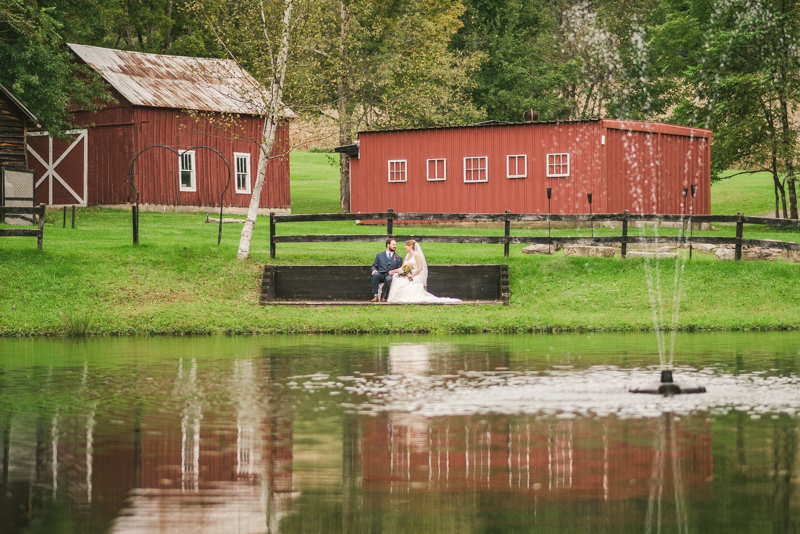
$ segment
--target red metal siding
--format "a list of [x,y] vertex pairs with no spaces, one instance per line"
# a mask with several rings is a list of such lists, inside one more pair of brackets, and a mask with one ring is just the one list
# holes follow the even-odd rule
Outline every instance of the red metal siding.
[[[547,213],[546,187],[553,188],[552,210],[556,213],[580,213],[589,211],[586,193],[594,192],[594,203],[604,204],[600,134],[601,130],[599,122],[586,123],[506,125],[388,132],[368,132],[360,134],[360,159],[354,159],[351,174],[352,211],[381,211],[391,207],[396,211],[494,213],[509,210],[514,213]],[[464,157],[487,157],[488,182],[464,183]],[[565,178],[546,178],[547,156],[551,153],[570,153],[570,176]],[[507,159],[509,155],[527,155],[527,178],[507,178]],[[427,182],[427,159],[444,158],[447,163],[446,181]],[[388,183],[388,160],[407,160],[408,177],[405,183]]]
[[[654,125],[664,127],[666,131],[655,131],[608,129],[606,134],[609,181],[609,212],[620,212],[627,209],[632,213],[680,214],[684,211],[682,190],[694,184],[698,186],[694,206],[694,214],[710,214],[710,164],[709,139],[705,137],[675,134],[675,127],[670,125]],[[686,213],[690,212],[689,205],[691,198],[687,197]],[[707,131],[692,130],[693,134]]]
[[[597,213],[627,210],[636,213],[680,213],[682,182],[699,184],[694,213],[708,213],[709,168],[707,131],[655,123],[608,121],[563,122],[374,132],[360,133],[360,157],[351,161],[351,207],[354,212],[384,211],[390,207],[397,211],[459,213],[547,213],[546,187],[552,188],[552,213],[589,213],[587,193],[593,193],[593,211]],[[488,182],[464,183],[464,157],[487,157]],[[547,178],[547,154],[568,153],[570,158],[569,177]],[[508,155],[527,155],[527,178],[507,178]],[[427,182],[427,159],[444,158],[447,162],[446,181]],[[389,160],[407,160],[407,182],[388,182]]]
[[[225,207],[249,207],[250,195],[235,193],[234,153],[249,153],[251,184],[255,183],[259,152],[257,143],[263,127],[263,119],[250,116],[240,116],[231,123],[220,117],[202,117],[197,120],[181,110],[137,108],[135,110],[136,151],[155,145],[166,145],[177,150],[186,149],[196,146],[208,146],[218,151],[226,158],[231,169],[231,181],[225,196]],[[150,149],[138,159],[134,171],[134,179],[140,191],[140,202],[155,204],[205,206],[219,206],[220,198],[228,180],[227,168],[221,158],[211,150],[195,149],[197,192],[182,192],[178,191],[179,169],[178,156],[164,149]],[[260,201],[260,207],[290,208],[288,151],[289,145],[288,122],[283,122],[278,131]]]

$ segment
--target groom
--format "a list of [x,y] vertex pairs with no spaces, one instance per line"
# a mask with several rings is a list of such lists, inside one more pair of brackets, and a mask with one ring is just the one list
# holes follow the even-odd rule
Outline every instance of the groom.
[[[402,265],[403,259],[395,253],[396,247],[396,241],[392,238],[386,239],[386,250],[377,254],[373,263],[371,272],[372,278],[373,297],[372,302],[386,302],[392,281],[392,275],[396,273],[402,272]],[[378,290],[380,282],[384,284],[381,297],[379,298]]]

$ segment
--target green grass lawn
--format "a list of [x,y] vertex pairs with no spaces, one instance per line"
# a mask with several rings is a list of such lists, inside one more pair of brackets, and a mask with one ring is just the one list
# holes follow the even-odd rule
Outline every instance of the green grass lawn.
[[711,213],[715,215],[735,214],[740,211],[749,216],[775,216],[775,201],[773,181],[772,176],[768,173],[764,172],[752,174],[737,174],[737,171],[728,171],[724,176],[733,176],[714,183],[711,188]]
[[[696,253],[691,261],[569,258],[559,253],[551,257],[521,255],[521,246],[511,246],[511,257],[504,261],[500,245],[427,244],[426,255],[431,263],[509,263],[512,305],[505,307],[375,307],[368,304],[369,280],[365,280],[365,306],[320,308],[262,307],[257,305],[263,264],[270,261],[266,218],[259,218],[249,261],[235,260],[241,226],[224,224],[222,244],[216,245],[217,225],[205,224],[205,214],[141,213],[141,245],[132,246],[130,213],[120,210],[90,208],[78,210],[77,229],[62,229],[60,212],[47,213],[43,251],[37,251],[35,238],[0,238],[0,336],[93,334],[98,335],[252,333],[275,332],[306,333],[492,332],[648,330],[658,327],[683,329],[794,329],[800,325],[800,301],[797,297],[800,265],[786,262],[720,262],[710,255]],[[325,154],[298,153],[292,154],[292,212],[338,212],[338,169]],[[382,243],[324,244],[279,244],[276,264],[369,264]],[[298,223],[278,226],[278,233],[380,233],[383,229],[346,223]],[[733,198],[751,185],[734,179],[712,186],[712,206],[721,194],[735,211],[750,212],[749,208],[737,208]],[[501,235],[502,229],[415,228],[413,232],[430,234]],[[797,241],[800,236],[763,226],[745,229],[745,237]],[[554,230],[554,235],[589,235],[590,229]],[[721,227],[707,236],[733,236],[734,227]],[[514,234],[545,235],[547,230],[513,230]],[[619,229],[595,229],[595,235],[618,235]],[[663,229],[660,234],[675,234],[679,230]],[[633,235],[654,230],[631,229]]]

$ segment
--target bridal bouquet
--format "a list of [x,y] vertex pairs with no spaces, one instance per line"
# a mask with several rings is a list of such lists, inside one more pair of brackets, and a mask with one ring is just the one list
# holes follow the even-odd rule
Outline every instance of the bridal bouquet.
[[411,276],[412,269],[408,264],[404,264],[402,267],[403,272],[399,275],[402,276],[407,277],[409,280],[413,280]]

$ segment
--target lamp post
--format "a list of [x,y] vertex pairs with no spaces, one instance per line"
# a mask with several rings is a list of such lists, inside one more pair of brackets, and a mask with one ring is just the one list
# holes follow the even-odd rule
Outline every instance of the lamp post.
[[[551,202],[552,188],[548,187],[549,188],[546,188],[548,203],[548,217],[551,213]],[[548,238],[552,237],[551,236],[551,222],[549,216],[548,218]]]
[[590,209],[590,218],[591,234],[592,239],[593,237],[593,221],[591,218],[592,214],[593,216],[592,207],[592,193],[587,193],[587,197]]
[[[682,213],[685,219],[686,211],[686,200],[688,192],[688,188],[684,187],[682,191],[683,198],[682,207]],[[682,239],[685,239],[685,220],[682,225]]]
[[691,193],[690,216],[690,240],[689,255],[689,259],[692,259],[692,244],[691,240],[693,235],[693,224],[692,220],[694,199],[696,194],[697,185],[692,184],[691,187]]

